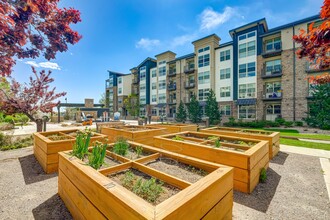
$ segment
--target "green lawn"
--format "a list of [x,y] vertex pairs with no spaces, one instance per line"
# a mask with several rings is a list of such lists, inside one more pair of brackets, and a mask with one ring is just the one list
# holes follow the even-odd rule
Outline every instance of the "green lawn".
[[283,138],[280,138],[280,144],[283,144],[292,146],[303,147],[317,149],[329,150],[330,152],[330,144],[318,143],[303,141],[296,140]]

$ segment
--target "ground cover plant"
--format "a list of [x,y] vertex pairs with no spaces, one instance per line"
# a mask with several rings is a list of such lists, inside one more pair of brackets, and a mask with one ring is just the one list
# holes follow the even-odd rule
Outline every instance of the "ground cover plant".
[[0,151],[3,151],[16,149],[28,147],[33,145],[33,140],[32,136],[26,137],[15,137],[8,135],[6,135],[0,132]]
[[128,141],[122,138],[119,138],[115,144],[114,144],[113,148],[113,152],[117,154],[122,156],[126,156],[128,152],[129,146],[128,142],[126,142]]

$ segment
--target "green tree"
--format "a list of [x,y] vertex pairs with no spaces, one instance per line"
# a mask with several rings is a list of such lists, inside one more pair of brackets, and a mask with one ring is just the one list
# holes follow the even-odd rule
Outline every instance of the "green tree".
[[139,115],[140,104],[139,103],[139,97],[135,94],[130,94],[124,101],[124,105],[126,108],[128,112],[131,116],[135,117]]
[[178,108],[176,117],[176,121],[185,123],[186,119],[187,119],[187,115],[184,105],[182,101],[181,100]]
[[103,93],[102,92],[101,97],[99,101],[99,104],[104,104],[102,105],[106,106],[106,102],[105,93]]
[[201,121],[202,115],[201,108],[200,108],[198,100],[197,100],[195,95],[192,95],[191,98],[190,102],[188,106],[188,112],[190,120],[194,123],[197,123]]
[[220,123],[221,119],[221,114],[218,107],[218,103],[217,103],[215,94],[212,89],[211,89],[207,98],[205,109],[205,113],[209,118],[210,124],[216,124]]

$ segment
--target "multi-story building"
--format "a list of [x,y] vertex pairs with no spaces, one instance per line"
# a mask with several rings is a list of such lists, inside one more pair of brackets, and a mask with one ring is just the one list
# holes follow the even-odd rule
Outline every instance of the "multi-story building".
[[139,95],[141,105],[140,114],[145,115],[158,115],[165,114],[172,119],[175,115],[180,101],[188,105],[192,94],[196,96],[204,113],[205,109],[206,99],[211,89],[215,92],[224,122],[230,117],[245,120],[275,120],[278,116],[291,121],[300,120],[307,116],[309,98],[312,93],[311,87],[306,79],[310,74],[316,75],[324,71],[315,64],[311,64],[304,59],[300,59],[295,55],[299,45],[293,42],[292,37],[299,33],[301,29],[307,30],[308,25],[314,22],[316,26],[321,18],[317,15],[274,28],[269,29],[265,18],[247,24],[229,31],[232,41],[220,44],[220,36],[213,34],[191,42],[194,46],[194,52],[177,58],[175,53],[169,51],[156,55],[156,59],[148,58],[139,65],[131,70],[132,76],[132,93]]

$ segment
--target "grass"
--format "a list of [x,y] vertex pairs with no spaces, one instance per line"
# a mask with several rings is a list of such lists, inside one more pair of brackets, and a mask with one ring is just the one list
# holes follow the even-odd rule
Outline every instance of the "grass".
[[303,141],[290,139],[282,138],[280,138],[280,144],[283,144],[292,146],[303,147],[317,149],[329,150],[330,152],[330,144],[319,143]]

